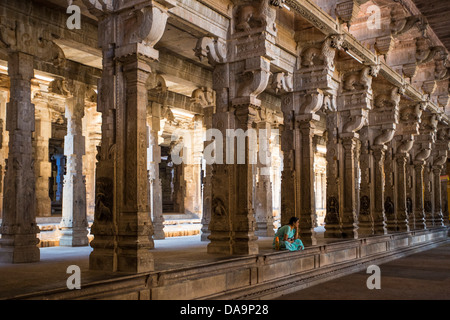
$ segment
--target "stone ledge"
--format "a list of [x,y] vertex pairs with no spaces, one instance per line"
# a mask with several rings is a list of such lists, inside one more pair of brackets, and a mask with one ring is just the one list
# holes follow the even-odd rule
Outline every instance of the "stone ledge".
[[[235,257],[225,260],[194,266],[163,271],[133,275],[85,284],[81,290],[72,291],[61,289],[14,297],[21,299],[167,299],[269,299],[310,286],[362,270],[371,264],[381,264],[414,253],[430,249],[449,241],[447,236],[448,227],[438,228],[372,237],[364,239],[350,240],[310,247],[300,252],[276,252],[251,256]],[[409,239],[399,247],[391,244],[403,239]]]

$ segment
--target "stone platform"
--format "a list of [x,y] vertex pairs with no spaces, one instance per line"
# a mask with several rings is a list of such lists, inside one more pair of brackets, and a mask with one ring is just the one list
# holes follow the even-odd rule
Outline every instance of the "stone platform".
[[[258,255],[242,256],[213,255],[206,253],[207,242],[200,242],[200,236],[181,237],[155,241],[155,248],[152,252],[155,262],[155,271],[136,275],[126,274],[111,274],[89,271],[88,266],[88,256],[92,249],[88,247],[76,248],[53,247],[41,249],[41,261],[37,263],[23,264],[0,264],[0,299],[138,299],[151,300],[202,299],[270,299],[366,269],[368,265],[385,263],[415,253],[431,249],[449,243],[448,228],[439,228],[386,235],[354,240],[319,239],[319,244],[307,248],[300,252],[288,252],[274,251],[271,247],[272,238],[259,238],[258,243],[260,251]],[[67,290],[66,281],[69,276],[66,272],[69,265],[78,265],[81,270],[81,290]]]

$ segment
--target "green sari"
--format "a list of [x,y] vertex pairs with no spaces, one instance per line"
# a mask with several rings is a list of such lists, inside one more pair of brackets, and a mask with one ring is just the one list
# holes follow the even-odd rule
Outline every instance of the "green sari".
[[294,237],[296,233],[296,229],[294,228],[290,229],[292,228],[288,225],[287,225],[280,227],[277,231],[274,237],[273,243],[273,247],[275,250],[276,246],[276,237],[280,238],[279,239],[280,246],[280,250],[286,250],[293,251],[304,250],[304,246],[301,240],[300,239],[296,239],[295,241],[291,243],[288,241],[284,241],[284,238],[287,233],[287,239],[293,238],[295,238]]

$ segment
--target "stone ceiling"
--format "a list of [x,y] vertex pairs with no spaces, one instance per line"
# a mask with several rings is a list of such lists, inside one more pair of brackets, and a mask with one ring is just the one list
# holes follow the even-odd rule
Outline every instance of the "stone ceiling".
[[427,19],[431,27],[437,36],[441,41],[448,51],[450,51],[450,20],[449,16],[450,12],[450,0],[413,0],[413,1],[417,7]]

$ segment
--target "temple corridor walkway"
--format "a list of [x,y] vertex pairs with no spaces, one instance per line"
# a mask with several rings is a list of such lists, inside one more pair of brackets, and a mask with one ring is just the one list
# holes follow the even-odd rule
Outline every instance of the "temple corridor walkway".
[[381,275],[381,289],[368,289],[366,283],[371,274],[367,274],[365,270],[317,285],[286,295],[280,297],[276,300],[361,300],[450,300],[450,243],[449,242],[438,247],[402,258],[380,265]]

